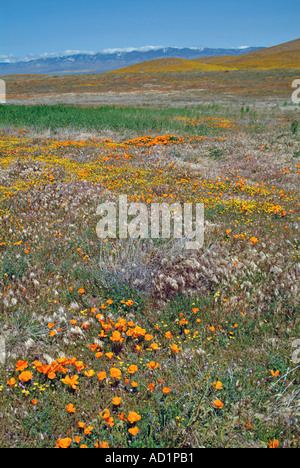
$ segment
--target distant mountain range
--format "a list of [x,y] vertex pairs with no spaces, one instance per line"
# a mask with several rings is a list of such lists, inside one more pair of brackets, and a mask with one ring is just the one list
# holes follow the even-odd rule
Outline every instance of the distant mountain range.
[[247,53],[263,49],[263,47],[244,47],[227,49],[217,48],[202,48],[148,47],[137,49],[121,49],[111,50],[95,53],[81,53],[59,54],[56,56],[47,56],[35,59],[6,60],[7,63],[0,61],[0,75],[39,74],[54,75],[75,74],[104,73],[148,61],[153,60],[169,58],[178,58],[192,60],[215,56],[240,56]]

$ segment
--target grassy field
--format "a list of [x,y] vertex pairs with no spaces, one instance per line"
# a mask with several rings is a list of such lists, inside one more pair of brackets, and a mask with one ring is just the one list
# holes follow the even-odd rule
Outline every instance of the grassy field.
[[[126,132],[133,132],[142,136],[147,130],[162,133],[170,131],[175,132],[179,132],[183,130],[187,133],[186,127],[189,126],[188,131],[197,134],[212,132],[216,125],[210,123],[201,125],[193,125],[193,120],[197,121],[202,117],[204,112],[206,117],[212,116],[217,109],[222,110],[217,105],[208,106],[198,106],[197,108],[161,109],[137,108],[106,106],[94,108],[83,108],[72,106],[22,106],[6,105],[1,107],[1,123],[9,126],[12,122],[19,127],[30,127],[38,130],[49,130],[53,131],[64,128],[72,128],[78,131],[82,130],[89,131],[101,131],[106,130]],[[230,111],[225,108],[221,111],[225,120]],[[186,125],[183,124],[182,117],[186,119]]]
[[[229,448],[299,448],[300,384],[298,340],[300,336],[299,293],[300,262],[299,207],[300,145],[299,143],[299,107],[257,107],[246,101],[245,105],[219,104],[175,108],[42,106],[0,105],[0,313],[1,335],[5,345],[6,361],[0,368],[0,447],[174,448],[200,447]],[[205,207],[205,239],[203,249],[188,252],[179,241],[130,239],[101,241],[96,235],[97,207],[102,202],[117,202],[119,195],[127,195],[130,202],[142,202],[150,207],[153,202],[203,203]]]
[[30,75],[11,76],[3,77],[6,82],[8,102],[15,104],[56,104],[60,102],[67,104],[73,104],[92,105],[94,99],[94,105],[109,104],[115,104],[119,107],[125,102],[126,107],[134,106],[139,108],[144,103],[151,107],[173,107],[178,104],[182,107],[203,101],[207,103],[225,101],[230,103],[245,100],[245,102],[259,101],[275,103],[291,102],[291,84],[299,75],[298,70],[236,70],[214,71],[189,71],[126,73],[122,70],[106,74],[58,76]]

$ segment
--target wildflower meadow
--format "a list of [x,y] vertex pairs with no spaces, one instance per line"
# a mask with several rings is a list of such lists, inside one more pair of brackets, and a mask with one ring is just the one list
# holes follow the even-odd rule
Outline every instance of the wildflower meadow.
[[[28,448],[299,448],[300,386],[299,324],[300,226],[299,178],[300,172],[299,109],[282,105],[260,106],[251,101],[240,104],[229,102],[184,106],[96,107],[61,105],[0,105],[0,447]],[[99,237],[97,207],[103,203],[118,203],[119,196],[126,196],[129,203],[141,203],[150,209],[153,203],[204,205],[204,242],[199,249],[187,250],[182,238]]]

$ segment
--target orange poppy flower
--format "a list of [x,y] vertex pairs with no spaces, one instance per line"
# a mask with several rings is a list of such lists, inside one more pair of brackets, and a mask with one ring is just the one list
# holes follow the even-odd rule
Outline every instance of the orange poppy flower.
[[100,417],[103,417],[101,418],[106,419],[110,417],[110,411],[106,408],[101,412],[99,413]]
[[114,397],[112,401],[113,405],[117,406],[121,404],[122,400],[120,397]]
[[82,361],[75,361],[74,366],[75,366],[77,371],[79,372],[84,369],[85,366],[84,365]]
[[102,381],[106,379],[107,377],[107,375],[105,371],[102,371],[98,373],[97,376],[100,382],[101,381]]
[[33,363],[33,365],[37,368],[42,366],[42,363],[39,361],[35,360]]
[[58,439],[56,445],[59,448],[69,448],[72,442],[72,439],[68,438],[63,438],[65,439]]
[[8,382],[7,380],[7,384],[10,386],[14,386],[16,384],[16,380],[13,378],[11,378]]
[[16,371],[20,371],[22,372],[24,370],[28,368],[28,362],[26,361],[19,360],[15,367],[16,367]]
[[68,376],[67,376],[63,379],[60,380],[65,384],[68,385],[73,389],[76,390],[78,385],[79,385],[78,378],[80,378],[76,375],[75,375],[71,378]]
[[69,414],[74,413],[75,413],[76,410],[73,404],[68,404],[70,405],[66,405],[66,409]]
[[89,427],[85,427],[84,430],[84,434],[86,435],[90,435],[92,432],[94,428],[93,426],[87,426]]
[[159,347],[159,345],[157,343],[153,343],[150,345],[153,350],[155,351],[160,348]]
[[159,367],[160,364],[155,362],[156,361],[151,361],[151,362],[147,364],[147,367],[153,370]]
[[122,374],[120,370],[116,368],[111,368],[110,371],[111,378],[112,377],[116,379],[120,379]]
[[130,365],[128,369],[128,372],[131,374],[133,374],[137,372],[138,371],[138,367],[135,365]]
[[129,412],[129,414],[127,418],[130,423],[133,424],[141,419],[141,416],[137,413],[133,411],[131,412]]
[[107,422],[107,423],[109,427],[113,427],[115,425],[114,422],[114,418],[112,417],[110,417],[104,420]]
[[153,338],[154,337],[150,334],[146,334],[145,336],[145,340],[147,341],[151,341]]
[[164,389],[162,390],[165,395],[168,395],[169,394],[171,389],[168,387],[164,387],[166,388],[162,388]]
[[115,330],[114,332],[113,330],[112,337],[111,335],[110,340],[114,342],[118,342],[122,343],[124,340],[124,339],[119,331]]
[[213,388],[217,390],[221,390],[223,389],[223,385],[222,382],[218,381],[217,382],[213,382],[212,384]]
[[28,371],[26,371],[22,372],[19,376],[19,380],[23,382],[27,382],[31,380],[32,378],[33,380],[33,376],[32,373]]
[[138,427],[133,427],[135,428],[130,428],[128,431],[130,434],[134,436],[137,435],[137,434],[139,431]]
[[98,448],[109,448],[109,444],[108,443],[103,441],[104,442],[99,441],[93,445],[95,446],[93,447]]
[[279,445],[279,441],[275,439],[273,441],[269,440],[268,443],[268,447],[271,448],[278,448]]
[[181,348],[180,348],[175,344],[171,346],[171,349],[174,354],[178,353],[179,352]]
[[213,404],[214,404],[214,406],[218,409],[222,409],[224,405],[219,399],[216,399]]
[[94,353],[94,350],[95,352],[98,347],[98,344],[90,344],[88,345]]

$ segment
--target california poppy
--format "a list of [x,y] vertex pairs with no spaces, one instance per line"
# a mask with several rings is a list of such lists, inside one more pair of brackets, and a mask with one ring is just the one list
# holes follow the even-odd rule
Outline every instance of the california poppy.
[[132,424],[140,420],[141,418],[141,416],[137,413],[133,411],[132,411],[130,412],[129,413],[129,414],[127,418],[130,423]]
[[17,364],[16,365],[16,371],[21,371],[21,372],[27,368],[28,368],[28,362],[26,361],[19,360]]
[[74,413],[75,413],[76,410],[73,404],[72,403],[67,405],[66,404],[66,409],[69,414]]
[[223,389],[223,385],[222,382],[218,381],[217,382],[213,382],[213,385],[212,383],[213,388],[217,390],[221,390]]
[[65,439],[58,439],[56,445],[59,448],[69,448],[72,442],[72,439],[68,438],[63,438]]
[[120,397],[114,397],[112,401],[113,405],[117,406],[121,404],[121,400],[122,401]]
[[130,434],[134,436],[137,435],[137,434],[139,431],[138,427],[133,427],[135,428],[130,428],[128,431]]
[[107,377],[107,375],[105,371],[100,371],[97,375],[99,381],[102,381],[106,379]]
[[149,362],[151,363],[147,363],[147,367],[148,367],[153,370],[159,367],[160,364],[154,361]]
[[22,372],[19,376],[19,380],[23,382],[27,382],[31,380],[32,378],[33,380],[33,376],[32,373],[28,371],[26,371]]
[[137,372],[138,371],[138,367],[135,365],[130,365],[128,369],[128,372],[131,374],[133,374]]
[[279,441],[276,439],[272,440],[274,441],[269,440],[268,443],[268,447],[271,448],[278,448],[279,444]]
[[218,409],[222,409],[224,405],[219,399],[216,399],[213,404],[214,404],[214,406]]
[[111,378],[112,377],[116,379],[120,379],[122,374],[120,370],[116,368],[111,368],[110,371]]

